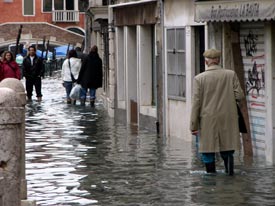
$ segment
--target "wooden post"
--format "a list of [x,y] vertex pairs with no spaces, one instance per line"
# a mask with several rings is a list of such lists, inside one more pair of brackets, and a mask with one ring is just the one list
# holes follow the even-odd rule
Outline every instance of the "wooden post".
[[15,52],[14,56],[16,57],[16,55],[20,52],[18,52],[20,40],[23,26],[21,24],[20,26],[17,37],[16,44]]
[[[252,141],[251,138],[250,124],[248,111],[246,98],[241,102],[240,107],[242,108],[240,108],[244,118],[247,130],[247,133],[243,133],[242,136],[243,141],[244,155],[247,157],[252,157],[253,155]],[[235,71],[240,81],[241,86],[243,90],[245,93],[246,95],[245,83],[244,72],[244,68],[243,64],[242,59],[240,44],[239,42],[235,43],[232,43],[233,65],[234,64]]]

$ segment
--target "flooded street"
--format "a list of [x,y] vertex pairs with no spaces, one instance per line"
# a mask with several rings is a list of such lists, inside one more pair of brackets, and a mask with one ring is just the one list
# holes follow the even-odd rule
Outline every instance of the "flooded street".
[[241,157],[236,156],[236,175],[232,177],[226,176],[223,170],[223,162],[217,161],[218,175],[209,175],[205,174],[203,165],[197,155],[195,143],[189,143],[182,140],[173,138],[164,140],[154,133],[115,123],[113,119],[109,117],[100,101],[96,103],[96,108],[92,110],[86,102],[86,107],[81,107],[78,102],[76,106],[68,105],[64,102],[65,91],[59,79],[52,78],[43,80],[43,99],[41,103],[36,102],[28,103],[26,107],[26,177],[28,185],[28,199],[36,201],[38,206],[72,206],[77,205],[112,206],[143,206],[147,205],[160,206],[196,206],[247,205],[252,206],[275,205],[275,167],[266,165],[262,160],[248,166],[243,162]]

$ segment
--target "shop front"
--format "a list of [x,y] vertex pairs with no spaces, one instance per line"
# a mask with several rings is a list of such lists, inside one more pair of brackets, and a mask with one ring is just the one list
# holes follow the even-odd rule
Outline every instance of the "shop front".
[[[241,82],[246,95],[245,105],[242,110],[246,117],[246,123],[249,128],[249,132],[243,136],[244,153],[248,155],[253,153],[256,156],[265,158],[267,162],[274,163],[275,159],[274,120],[274,113],[275,109],[273,106],[275,99],[274,93],[275,79],[275,58],[271,55],[274,53],[275,45],[274,33],[275,33],[273,20],[275,16],[274,10],[275,8],[275,1],[267,0],[260,1],[211,1],[197,2],[195,8],[195,21],[200,22],[207,22],[208,32],[208,46],[221,49],[223,54],[222,59],[222,63],[225,68],[235,70]],[[250,148],[251,145],[251,152],[249,152]]]

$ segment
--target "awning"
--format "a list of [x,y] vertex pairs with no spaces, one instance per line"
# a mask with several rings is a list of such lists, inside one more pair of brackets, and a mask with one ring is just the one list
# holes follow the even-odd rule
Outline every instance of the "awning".
[[122,3],[110,6],[110,8],[113,8],[114,21],[114,25],[116,26],[137,25],[154,24],[156,23],[158,19],[157,6],[157,0],[143,0],[139,1],[135,1],[126,3]]
[[242,0],[238,1],[215,1],[199,2],[195,3],[195,22],[213,22],[218,21],[216,22],[233,21],[251,21],[266,20],[270,20],[275,19],[275,0]]

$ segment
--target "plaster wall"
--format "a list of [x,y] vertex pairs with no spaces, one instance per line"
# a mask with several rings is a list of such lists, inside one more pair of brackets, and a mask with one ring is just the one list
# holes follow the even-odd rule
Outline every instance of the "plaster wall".
[[[195,57],[194,59],[195,51],[194,47],[195,41],[195,37],[194,26],[199,26],[205,24],[194,22],[194,1],[188,0],[184,1],[180,0],[175,0],[171,1],[164,1],[164,28],[183,27],[185,28],[186,61],[185,63],[186,71],[186,95],[184,99],[176,100],[168,99],[167,92],[166,93],[165,101],[167,102],[167,106],[166,111],[167,115],[166,124],[166,136],[173,136],[185,139],[187,141],[192,141],[192,136],[189,130],[189,122],[191,110],[192,102],[191,104],[192,94],[192,81],[195,75]],[[167,71],[167,67],[167,63],[165,63],[165,71]],[[165,56],[165,62],[167,62],[167,58]],[[166,79],[166,86],[167,84],[167,78]],[[167,91],[167,85],[165,90]]]

